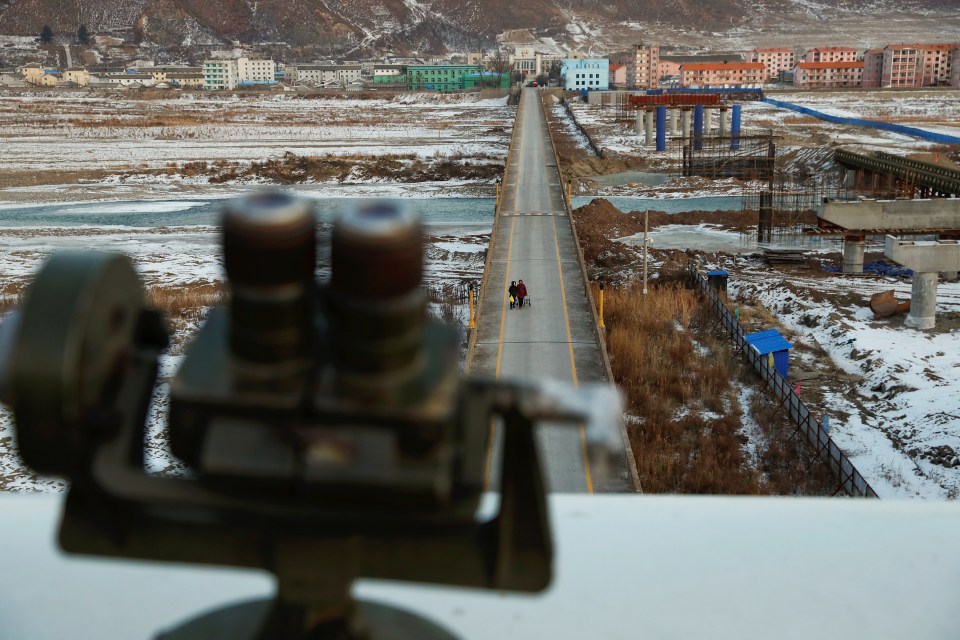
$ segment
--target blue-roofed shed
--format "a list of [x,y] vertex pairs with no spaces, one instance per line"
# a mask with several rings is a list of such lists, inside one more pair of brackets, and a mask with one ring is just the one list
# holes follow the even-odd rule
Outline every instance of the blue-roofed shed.
[[706,272],[708,285],[719,292],[721,291],[725,293],[727,289],[728,272],[724,270],[714,270]]
[[744,335],[745,340],[749,344],[761,355],[773,354],[775,369],[786,379],[788,379],[789,350],[793,345],[786,340],[776,329],[771,329],[766,331]]

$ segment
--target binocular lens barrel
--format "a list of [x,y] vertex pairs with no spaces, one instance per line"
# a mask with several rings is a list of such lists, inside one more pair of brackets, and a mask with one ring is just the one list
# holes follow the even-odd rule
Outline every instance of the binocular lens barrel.
[[271,192],[258,194],[231,201],[226,207],[223,219],[223,239],[225,268],[232,288],[230,339],[232,353],[242,360],[262,364],[276,364],[309,358],[314,343],[313,308],[314,273],[316,264],[316,239],[314,211],[309,202],[283,193]]
[[421,220],[409,207],[388,202],[377,202],[359,205],[345,213],[334,227],[331,240],[332,286],[331,304],[335,318],[334,360],[342,381],[349,378],[360,384],[365,376],[392,375],[403,378],[405,373],[414,375],[422,347],[426,302],[422,288],[424,239]]

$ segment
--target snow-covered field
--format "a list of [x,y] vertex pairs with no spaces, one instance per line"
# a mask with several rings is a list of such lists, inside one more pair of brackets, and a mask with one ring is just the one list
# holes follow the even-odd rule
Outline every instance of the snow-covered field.
[[0,172],[45,171],[75,172],[104,171],[124,172],[173,168],[193,162],[221,162],[252,163],[285,155],[341,157],[396,155],[418,158],[474,158],[500,163],[506,154],[514,111],[503,99],[482,100],[472,95],[454,97],[429,94],[404,94],[393,98],[359,99],[306,98],[284,95],[257,95],[240,98],[185,93],[173,98],[150,100],[134,99],[126,95],[93,95],[60,92],[34,93],[0,92]]
[[[960,352],[957,348],[957,319],[960,314],[960,282],[940,282],[937,300],[938,328],[928,332],[904,327],[903,316],[876,319],[868,306],[870,295],[892,288],[898,300],[909,300],[912,291],[909,280],[894,278],[855,278],[836,275],[779,272],[754,259],[726,256],[709,263],[729,270],[728,292],[732,300],[758,300],[791,332],[793,345],[807,347],[793,351],[793,358],[810,358],[809,348],[821,348],[837,368],[837,372],[818,371],[816,378],[800,381],[804,389],[818,388],[832,437],[883,498],[955,499],[960,496],[960,383],[955,376],[960,366]],[[712,236],[728,235],[727,245],[737,244],[741,234],[712,230]]]

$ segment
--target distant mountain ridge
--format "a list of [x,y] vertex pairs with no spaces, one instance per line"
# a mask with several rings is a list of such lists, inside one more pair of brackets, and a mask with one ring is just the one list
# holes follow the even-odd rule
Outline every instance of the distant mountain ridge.
[[[958,13],[954,0],[523,0],[285,0],[0,0],[0,35],[36,35],[44,25],[50,25],[56,34],[73,35],[81,23],[93,34],[110,33],[132,40],[166,46],[209,44],[284,42],[294,46],[311,45],[342,54],[379,51],[422,52],[490,48],[510,30],[528,30],[538,41],[570,49],[610,45],[621,38],[637,40],[660,29],[677,34],[707,34],[714,38],[730,34],[791,32],[798,20],[814,30],[819,23],[825,30],[837,19],[883,23],[892,11],[920,21],[914,29],[923,33],[922,21],[943,25],[942,12]],[[956,36],[960,40],[960,27],[953,26]]]

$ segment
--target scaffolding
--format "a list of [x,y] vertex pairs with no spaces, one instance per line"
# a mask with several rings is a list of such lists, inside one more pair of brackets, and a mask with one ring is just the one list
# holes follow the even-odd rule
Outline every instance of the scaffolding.
[[851,197],[840,172],[830,172],[810,176],[778,173],[765,182],[755,181],[746,187],[742,200],[742,212],[756,215],[758,222],[757,238],[759,242],[783,242],[800,237],[809,237],[810,231],[817,226],[817,207],[827,199],[845,199]]
[[706,134],[699,138],[673,138],[675,149],[675,155],[681,157],[681,175],[685,177],[698,176],[709,178],[727,178],[731,177],[746,180],[772,180],[775,172],[776,154],[775,138],[772,134],[728,136],[719,137]]

